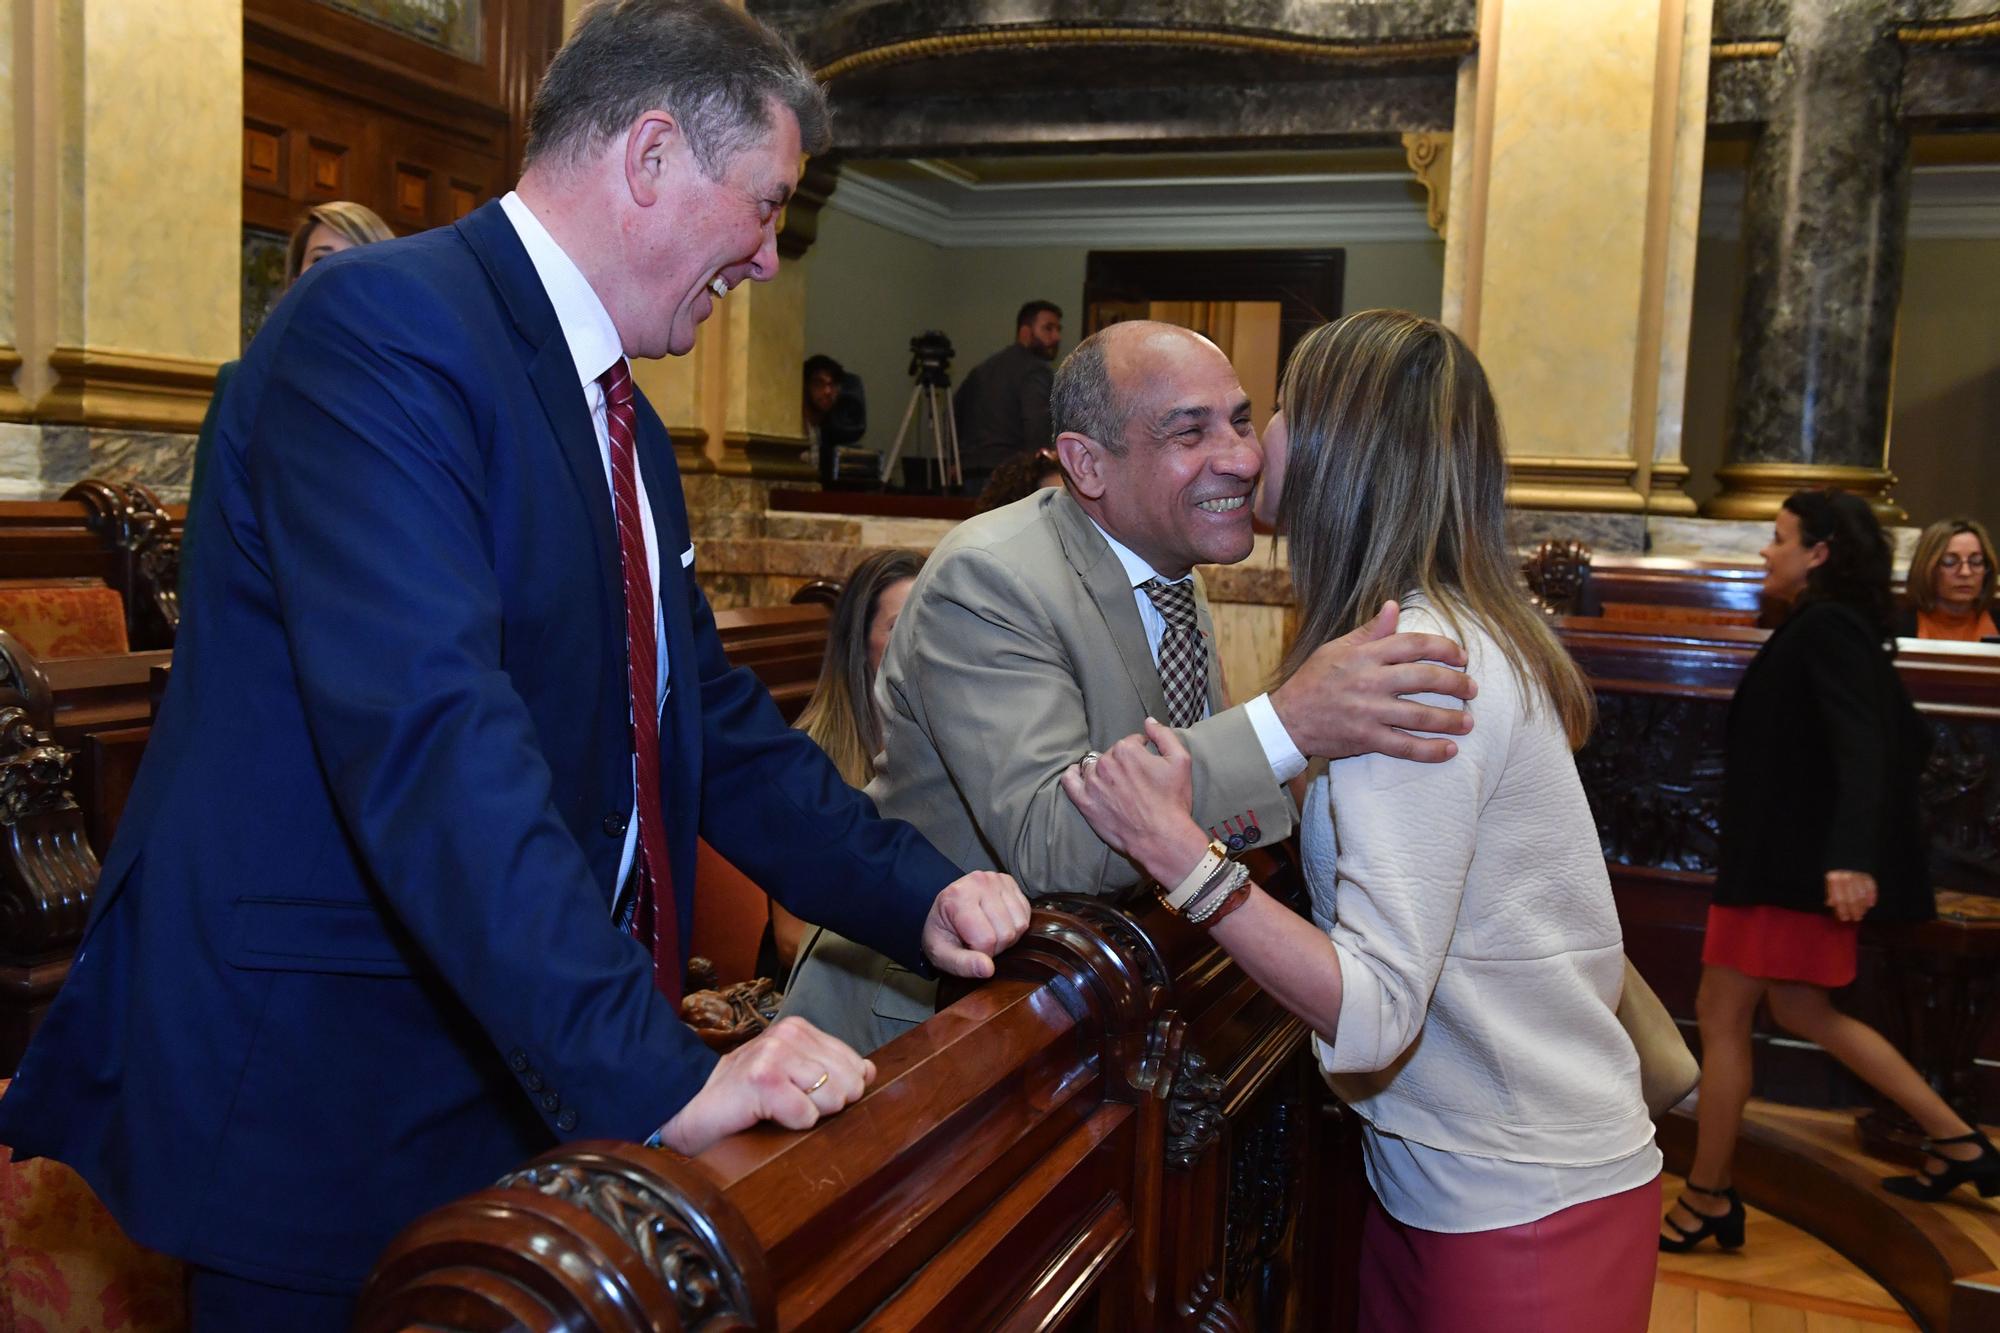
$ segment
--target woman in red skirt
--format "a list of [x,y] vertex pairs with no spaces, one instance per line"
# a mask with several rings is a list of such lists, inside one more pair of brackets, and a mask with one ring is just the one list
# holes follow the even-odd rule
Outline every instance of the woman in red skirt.
[[1901,1197],[1937,1201],[1967,1182],[1987,1196],[2000,1193],[2000,1153],[1960,1118],[1878,1032],[1833,1007],[1829,992],[1854,980],[1861,918],[1910,921],[1933,916],[1917,782],[1930,740],[1891,662],[1890,547],[1866,502],[1848,493],[1805,490],[1786,499],[1765,550],[1765,594],[1794,608],[1747,669],[1729,713],[1717,889],[1709,914],[1697,1008],[1703,1051],[1697,1147],[1685,1194],[1662,1222],[1660,1249],[1684,1252],[1711,1235],[1727,1250],[1743,1242],[1744,1210],[1731,1185],[1730,1164],[1751,1082],[1751,1025],[1760,999],[1783,1029],[1815,1043],[1910,1114],[1930,1137],[1930,1155],[1920,1176],[1890,1178],[1883,1185]]

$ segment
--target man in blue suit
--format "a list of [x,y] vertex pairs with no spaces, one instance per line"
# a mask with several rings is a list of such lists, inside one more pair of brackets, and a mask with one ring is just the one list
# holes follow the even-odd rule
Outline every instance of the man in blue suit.
[[765,1118],[801,1128],[859,1098],[873,1068],[843,1045],[794,1020],[718,1062],[677,1018],[698,833],[794,911],[918,966],[982,977],[1027,924],[1027,903],[1004,875],[964,876],[907,826],[884,820],[724,657],[701,592],[670,440],[626,373],[625,357],[687,353],[698,324],[735,284],[774,276],[776,223],[808,150],[828,138],[819,87],[782,40],[720,0],[627,0],[590,11],[550,68],[532,113],[528,163],[516,192],[448,228],[354,252],[317,267],[286,299],[249,351],[225,401],[171,683],[69,980],[0,1109],[0,1142],[76,1166],[137,1241],[188,1260],[196,1328],[343,1329],[369,1265],[401,1225],[564,1139],[651,1137],[687,1153]]

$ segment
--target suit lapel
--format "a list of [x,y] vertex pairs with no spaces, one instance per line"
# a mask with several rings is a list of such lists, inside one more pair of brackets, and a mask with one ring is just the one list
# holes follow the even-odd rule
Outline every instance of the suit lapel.
[[503,208],[494,200],[455,224],[489,275],[525,341],[534,349],[527,374],[548,420],[566,468],[586,510],[595,550],[604,605],[622,611],[623,597],[619,550],[603,459],[571,351],[552,306],[528,256]]
[[1121,563],[1096,527],[1066,491],[1058,490],[1049,502],[1064,552],[1100,611],[1123,664],[1150,717],[1166,718],[1167,706],[1160,678],[1137,610],[1135,594]]

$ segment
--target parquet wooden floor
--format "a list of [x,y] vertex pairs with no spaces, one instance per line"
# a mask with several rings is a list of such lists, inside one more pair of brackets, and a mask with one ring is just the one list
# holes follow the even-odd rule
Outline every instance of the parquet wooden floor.
[[[1754,1207],[1749,1209],[1745,1247],[1734,1255],[1719,1251],[1710,1241],[1688,1255],[1661,1255],[1649,1333],[1868,1333],[1880,1329],[1915,1329],[1915,1323],[1886,1292],[1851,1262],[1801,1230]],[[1850,1113],[1796,1109],[1753,1101],[1750,1116],[1831,1148],[1854,1160],[1872,1163],[1855,1144]],[[1960,1213],[1961,1225],[2000,1266],[2000,1206],[1963,1192],[1947,1206]],[[1668,1206],[1680,1193],[1681,1179],[1670,1175],[1663,1178],[1663,1198]],[[1902,1170],[1888,1163],[1874,1163],[1884,1175]]]
[[[1750,1208],[1744,1248],[1733,1254],[1721,1252],[1710,1241],[1687,1255],[1661,1255],[1649,1333],[1862,1333],[1879,1329],[1915,1329],[1915,1323],[1880,1286],[1850,1262],[1804,1232],[1756,1208]],[[1670,1175],[1663,1178],[1663,1195],[1668,1205],[1680,1195],[1681,1179]]]

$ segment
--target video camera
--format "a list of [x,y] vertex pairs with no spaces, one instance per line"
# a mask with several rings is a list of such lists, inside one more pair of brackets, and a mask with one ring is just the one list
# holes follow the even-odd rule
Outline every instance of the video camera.
[[918,385],[950,388],[949,369],[955,350],[948,336],[940,330],[927,330],[911,339],[909,344],[912,356],[908,373],[917,379]]

